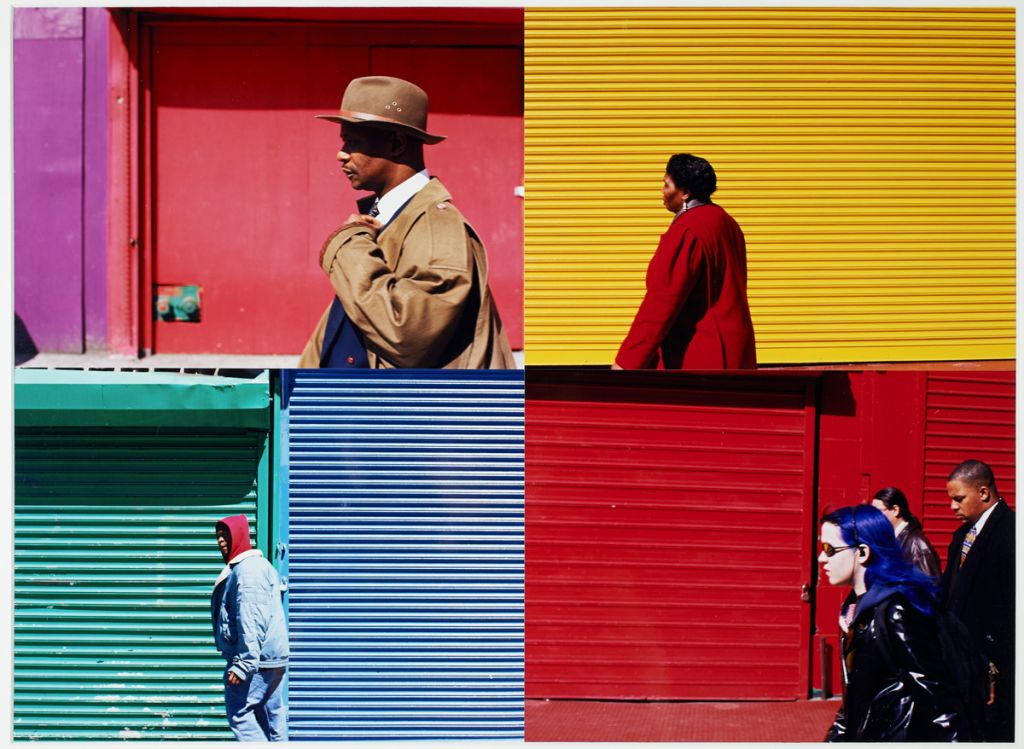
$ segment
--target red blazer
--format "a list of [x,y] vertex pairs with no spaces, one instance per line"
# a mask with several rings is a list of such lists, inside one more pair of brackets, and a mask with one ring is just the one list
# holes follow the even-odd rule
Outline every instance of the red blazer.
[[646,294],[614,361],[624,369],[658,368],[669,369],[714,369],[756,368],[755,338],[746,295],[746,262],[744,237],[739,225],[717,204],[706,204],[691,209],[676,217],[663,236],[647,269]]

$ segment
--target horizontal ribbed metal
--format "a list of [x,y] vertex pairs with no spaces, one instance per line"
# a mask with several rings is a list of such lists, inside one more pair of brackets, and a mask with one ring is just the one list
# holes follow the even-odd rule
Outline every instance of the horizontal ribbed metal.
[[522,738],[523,724],[523,374],[515,372],[376,372],[368,374],[295,371],[287,402],[289,474],[289,623],[292,654],[289,681],[290,733],[294,739],[385,739]]
[[552,376],[528,386],[526,450],[527,476],[527,695],[531,698],[606,699],[791,699],[805,697],[810,608],[800,601],[801,585],[808,581],[813,464],[813,419],[806,406],[805,383],[703,383],[679,379],[644,382],[634,374],[616,379],[591,372],[562,383]]
[[951,372],[933,371],[927,373],[925,416],[923,526],[945,565],[948,546],[953,534],[960,524],[952,513],[946,488],[947,478],[951,470],[964,460],[977,459],[985,461],[992,468],[999,493],[1011,507],[1015,507],[1016,440],[1015,372]]
[[[526,251],[525,257],[526,339],[529,364],[610,364],[644,295],[644,271],[671,217],[661,206],[660,184],[669,155],[687,151],[708,158],[718,173],[716,200],[738,220],[747,238],[750,302],[761,363],[795,363],[1008,358],[1015,356],[1015,41],[1013,8],[546,8],[526,10],[525,91]],[[979,304],[949,304],[954,284],[983,285],[986,292]]]
[[246,513],[255,526],[257,470],[266,433],[233,430],[33,428],[15,432],[14,735],[18,739],[110,740],[115,739],[231,739],[223,713],[223,662],[213,643],[209,604],[212,585],[222,565],[213,534],[215,520],[230,514]]

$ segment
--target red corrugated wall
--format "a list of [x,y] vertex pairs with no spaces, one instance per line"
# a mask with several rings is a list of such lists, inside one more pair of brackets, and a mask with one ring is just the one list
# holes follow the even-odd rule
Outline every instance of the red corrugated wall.
[[884,485],[902,488],[942,557],[955,526],[945,493],[946,475],[961,460],[975,456],[992,464],[1003,497],[1015,504],[1014,372],[903,371],[823,372],[803,380],[774,375],[702,377],[689,375],[532,370],[527,373],[526,486],[526,697],[531,698],[633,699],[800,699],[823,687],[820,648],[828,644],[829,690],[839,694],[837,612],[846,591],[819,580],[813,591],[813,637],[810,607],[799,602],[799,584],[816,579],[817,519],[825,510],[865,501]]
[[810,609],[801,599],[801,586],[811,580],[814,428],[813,381],[762,377],[711,378],[566,372],[528,373],[526,439],[526,697],[630,699],[782,699],[806,694]]
[[931,371],[926,375],[924,446],[924,484],[922,517],[925,528],[945,564],[947,549],[953,533],[959,525],[952,513],[946,487],[948,473],[964,459],[980,459],[989,464],[994,473],[999,492],[1011,507],[1015,507],[1015,379],[1012,372],[953,372]]

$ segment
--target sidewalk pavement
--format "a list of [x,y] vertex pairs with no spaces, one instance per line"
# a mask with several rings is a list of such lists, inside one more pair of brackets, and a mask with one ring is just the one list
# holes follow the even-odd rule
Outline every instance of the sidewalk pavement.
[[527,699],[525,703],[525,740],[532,742],[821,742],[841,703],[839,699],[762,702],[637,702]]

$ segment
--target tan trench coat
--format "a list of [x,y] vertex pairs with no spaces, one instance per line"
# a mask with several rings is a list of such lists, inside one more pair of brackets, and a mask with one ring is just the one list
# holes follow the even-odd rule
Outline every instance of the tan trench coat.
[[[322,264],[349,319],[363,335],[371,368],[515,368],[514,360],[487,282],[487,253],[475,232],[451,201],[450,193],[433,177],[376,238],[366,227],[355,226],[338,230],[327,239]],[[329,310],[329,304],[300,357],[299,368],[318,368]]]

